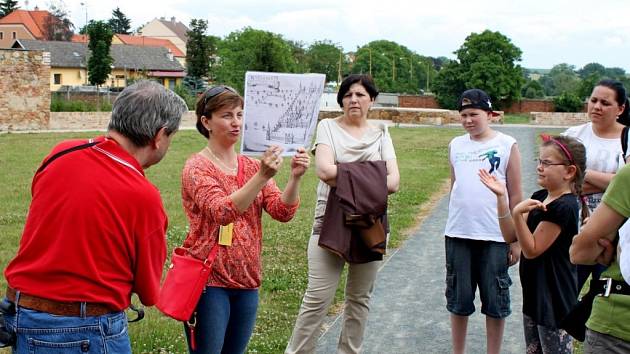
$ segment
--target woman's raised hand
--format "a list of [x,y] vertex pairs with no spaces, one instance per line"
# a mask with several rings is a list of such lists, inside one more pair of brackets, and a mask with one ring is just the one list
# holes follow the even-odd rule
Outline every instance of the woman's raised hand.
[[500,181],[494,176],[490,174],[484,169],[480,169],[478,173],[481,182],[496,195],[500,197],[506,195],[506,187],[504,183]]
[[304,175],[309,166],[310,162],[310,158],[306,151],[304,147],[299,147],[296,154],[292,157],[291,162],[291,173],[293,177],[300,177]]
[[261,158],[261,164],[259,172],[261,175],[267,179],[272,178],[277,173],[281,166],[283,161],[282,155],[283,149],[279,146],[275,145],[271,145],[263,154]]

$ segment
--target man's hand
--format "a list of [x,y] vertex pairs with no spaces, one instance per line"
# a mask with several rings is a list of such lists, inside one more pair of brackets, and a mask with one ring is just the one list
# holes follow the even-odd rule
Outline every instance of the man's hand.
[[512,266],[518,263],[520,259],[521,249],[521,248],[518,242],[513,242],[509,244],[508,262],[508,266]]
[[603,250],[597,258],[596,261],[598,263],[607,266],[609,266],[612,261],[614,253],[615,250],[611,241],[606,238],[602,238],[598,240],[598,245],[604,248]]

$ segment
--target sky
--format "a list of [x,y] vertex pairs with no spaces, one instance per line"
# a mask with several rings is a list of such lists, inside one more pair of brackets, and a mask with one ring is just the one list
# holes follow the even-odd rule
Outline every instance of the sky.
[[[324,0],[281,0],[269,1],[247,0],[108,0],[63,0],[70,18],[78,30],[88,20],[108,20],[116,6],[131,20],[133,30],[155,18],[164,17],[169,19],[173,16],[187,26],[192,18],[208,19],[208,34],[222,37],[247,26],[280,34],[286,39],[301,41],[307,45],[319,40],[327,39],[342,46],[345,52],[352,51],[374,40],[390,40],[405,46],[420,55],[455,59],[453,52],[461,46],[468,35],[486,30],[499,31],[510,39],[522,52],[521,67],[547,69],[559,63],[568,63],[578,69],[591,62],[597,62],[607,67],[620,67],[630,72],[630,0],[602,0],[598,1],[572,0],[479,0],[466,2],[454,0],[364,0],[360,1]],[[19,0],[19,7],[48,9],[51,0]]]

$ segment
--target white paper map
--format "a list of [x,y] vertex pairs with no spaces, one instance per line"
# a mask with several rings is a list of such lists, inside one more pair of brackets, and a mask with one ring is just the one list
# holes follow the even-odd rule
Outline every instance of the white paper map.
[[244,127],[241,145],[241,153],[245,155],[260,155],[271,145],[281,145],[284,149],[284,156],[293,155],[298,147],[305,147],[308,151],[318,118],[321,96],[324,88],[325,74],[294,74],[255,72],[247,72],[245,80],[245,93],[243,127]]

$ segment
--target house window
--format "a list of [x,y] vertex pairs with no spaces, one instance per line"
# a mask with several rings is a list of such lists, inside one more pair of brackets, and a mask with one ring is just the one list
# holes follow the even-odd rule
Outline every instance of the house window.
[[16,32],[12,32],[12,39],[16,39],[17,35],[16,36]]
[[3,32],[0,32],[0,40],[3,40],[4,34]]
[[169,89],[174,90],[175,88],[175,79],[169,79]]
[[61,85],[61,74],[54,74],[54,84],[57,85]]

